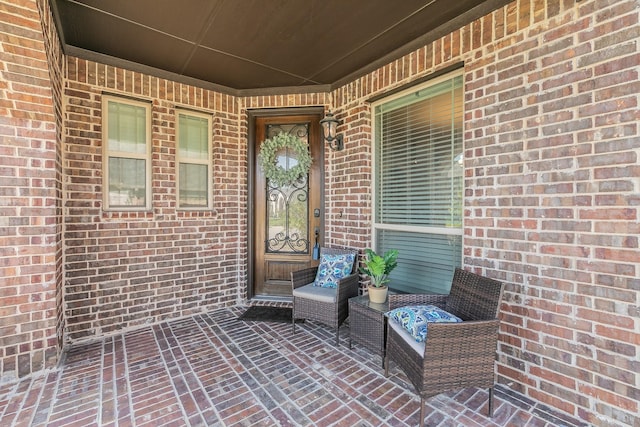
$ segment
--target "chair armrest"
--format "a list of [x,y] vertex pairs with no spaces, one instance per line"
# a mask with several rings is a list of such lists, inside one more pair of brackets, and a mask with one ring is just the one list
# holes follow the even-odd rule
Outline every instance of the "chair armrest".
[[444,309],[448,295],[436,294],[389,294],[389,310],[396,308],[411,305],[434,305],[440,308]]
[[337,287],[337,300],[340,301],[344,300],[346,298],[350,298],[358,294],[359,277],[359,273],[355,273],[348,276],[338,280]]
[[440,360],[447,365],[461,365],[469,364],[472,360],[476,363],[483,363],[492,364],[495,359],[500,321],[496,319],[477,321],[465,321],[457,323],[429,323],[424,357],[434,361]]
[[297,288],[313,282],[316,276],[318,267],[311,267],[304,269],[291,272],[292,290]]

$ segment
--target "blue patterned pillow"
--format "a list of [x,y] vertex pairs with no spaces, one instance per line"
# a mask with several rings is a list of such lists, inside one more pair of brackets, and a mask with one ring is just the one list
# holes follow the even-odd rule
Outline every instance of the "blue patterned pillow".
[[454,322],[461,322],[462,320],[456,316],[445,311],[433,305],[424,305],[422,306],[410,306],[400,307],[387,312],[387,316],[397,322],[412,335],[417,342],[423,342],[426,340],[428,323]]
[[352,270],[355,257],[355,254],[341,254],[339,255],[323,254],[318,268],[316,278],[313,284],[315,286],[331,288],[336,288],[338,280],[348,276]]

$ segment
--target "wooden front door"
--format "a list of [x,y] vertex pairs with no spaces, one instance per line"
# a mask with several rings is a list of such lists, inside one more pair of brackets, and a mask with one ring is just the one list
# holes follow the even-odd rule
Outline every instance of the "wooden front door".
[[[276,296],[281,297],[291,296],[290,272],[317,264],[313,257],[315,243],[321,244],[323,217],[322,194],[323,170],[323,149],[319,114],[264,117],[255,117],[253,160],[254,174],[253,208],[250,214],[253,218],[253,296],[262,297]],[[308,176],[302,176],[292,185],[279,185],[266,178],[258,163],[258,156],[262,142],[282,132],[298,137],[308,145],[312,160]],[[286,169],[296,164],[296,151],[284,148],[277,152],[277,164]]]

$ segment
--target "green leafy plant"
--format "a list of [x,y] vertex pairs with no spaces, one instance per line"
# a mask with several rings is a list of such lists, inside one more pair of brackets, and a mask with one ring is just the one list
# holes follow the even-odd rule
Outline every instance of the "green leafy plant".
[[383,256],[376,254],[372,249],[365,249],[365,255],[363,261],[365,267],[360,267],[359,271],[364,274],[370,277],[370,285],[376,287],[382,287],[389,282],[388,275],[397,265],[398,250],[394,249],[389,250],[382,255]]

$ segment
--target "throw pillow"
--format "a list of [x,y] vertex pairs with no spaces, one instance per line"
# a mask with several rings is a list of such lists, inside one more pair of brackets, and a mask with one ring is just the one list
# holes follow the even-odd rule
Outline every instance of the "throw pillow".
[[348,276],[351,273],[355,257],[355,254],[343,254],[337,255],[327,254],[323,254],[318,268],[316,278],[313,284],[316,286],[332,288],[336,288],[338,280]]
[[396,321],[405,329],[406,329],[417,342],[423,342],[426,340],[428,323],[452,322],[461,322],[462,320],[456,316],[441,309],[433,305],[426,305],[422,306],[407,306],[394,309],[386,313],[389,319]]

